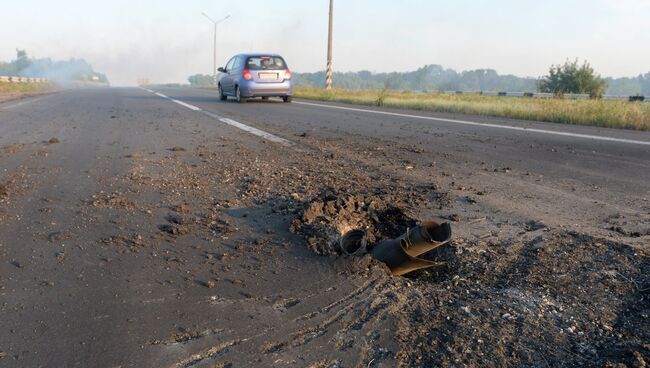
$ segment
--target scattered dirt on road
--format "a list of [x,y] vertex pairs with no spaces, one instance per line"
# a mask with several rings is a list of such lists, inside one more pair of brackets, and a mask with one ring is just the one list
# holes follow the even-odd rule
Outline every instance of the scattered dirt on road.
[[68,231],[56,231],[49,233],[47,237],[49,241],[53,243],[72,239],[76,237],[75,234],[72,233]]
[[0,149],[3,153],[8,154],[13,154],[18,152],[28,146],[25,144],[13,144],[11,145],[6,145],[1,148]]
[[0,200],[4,199],[5,198],[9,195],[9,191],[6,185],[2,184],[0,184]]
[[87,202],[94,207],[99,208],[130,208],[134,207],[134,203],[126,198],[122,193],[112,193],[110,194],[102,191],[92,196],[92,199]]
[[5,203],[28,192],[33,183],[30,183],[31,173],[24,167],[20,167],[13,170],[5,173],[5,174],[0,180],[4,180],[0,184],[0,203]]
[[191,209],[188,205],[184,204],[180,204],[180,205],[173,206],[172,209],[174,211],[183,214],[189,214],[191,213]]
[[146,247],[146,243],[141,234],[131,234],[129,235],[119,235],[106,237],[101,239],[102,243],[115,246],[129,252],[134,252],[138,251],[141,247]]
[[[649,331],[634,326],[648,320],[649,260],[647,252],[619,243],[549,226],[539,221],[499,215],[489,208],[473,209],[482,204],[478,197],[467,197],[465,187],[457,195],[442,191],[436,184],[393,180],[378,173],[361,171],[350,164],[334,168],[317,157],[305,156],[300,170],[236,150],[238,165],[229,166],[228,161],[203,162],[196,165],[174,165],[173,175],[164,180],[165,188],[187,188],[185,195],[196,198],[203,190],[219,183],[227,183],[237,189],[236,197],[224,206],[206,207],[206,203],[194,203],[201,225],[228,231],[213,234],[238,236],[234,226],[222,222],[230,208],[259,208],[281,216],[290,216],[289,229],[303,238],[306,246],[318,255],[338,256],[338,237],[350,230],[360,228],[367,230],[371,242],[398,236],[417,223],[435,217],[441,210],[457,220],[471,218],[469,228],[490,225],[489,230],[476,236],[456,236],[449,245],[438,249],[424,257],[447,262],[446,267],[418,272],[403,278],[392,278],[385,268],[369,257],[350,260],[341,277],[366,277],[372,286],[361,290],[361,300],[342,304],[343,310],[320,323],[294,330],[288,339],[267,342],[258,347],[263,354],[281,354],[308,344],[322,334],[336,334],[336,344],[342,353],[351,347],[358,330],[380,339],[379,329],[385,319],[397,325],[394,336],[400,348],[383,350],[375,343],[370,344],[363,365],[395,360],[403,366],[480,366],[487,362],[499,366],[534,366],[631,364],[648,356]],[[192,212],[189,208],[174,207],[175,212],[161,230],[182,238],[193,231],[196,222],[183,220]],[[211,157],[212,153],[204,147],[198,157]],[[337,151],[336,156],[344,156],[345,152]],[[268,226],[263,220],[257,227]],[[233,260],[223,255],[221,261]],[[464,220],[459,226],[468,227]]]
[[638,329],[638,323],[647,323],[649,302],[650,278],[647,273],[650,263],[650,257],[625,245],[565,231],[551,231],[540,235],[529,242],[483,244],[476,241],[459,240],[455,242],[457,261],[453,266],[451,279],[429,283],[424,276],[418,292],[411,297],[406,312],[407,320],[401,333],[406,351],[411,350],[407,365],[428,366],[480,365],[487,361],[502,365],[527,366],[559,366],[564,364],[589,366],[623,362],[632,364],[637,353],[647,357],[650,352],[647,343],[650,333],[647,329]]

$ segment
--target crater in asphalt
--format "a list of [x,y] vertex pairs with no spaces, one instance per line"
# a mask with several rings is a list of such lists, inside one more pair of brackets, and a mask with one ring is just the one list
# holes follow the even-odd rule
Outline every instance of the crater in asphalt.
[[416,221],[405,213],[404,208],[385,202],[380,195],[366,194],[339,193],[332,190],[326,190],[304,205],[304,209],[294,219],[291,226],[291,231],[300,235],[305,239],[310,249],[318,255],[338,255],[342,253],[339,245],[342,235],[354,230],[366,230],[369,245],[382,240],[395,238],[405,233],[408,228],[416,225]]

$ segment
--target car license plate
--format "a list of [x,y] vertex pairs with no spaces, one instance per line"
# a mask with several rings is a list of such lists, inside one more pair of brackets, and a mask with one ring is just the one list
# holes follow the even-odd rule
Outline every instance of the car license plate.
[[278,75],[277,73],[260,73],[259,75],[260,79],[277,79]]

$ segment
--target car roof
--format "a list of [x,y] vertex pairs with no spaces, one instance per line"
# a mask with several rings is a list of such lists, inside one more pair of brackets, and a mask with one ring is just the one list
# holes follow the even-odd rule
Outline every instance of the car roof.
[[274,53],[242,53],[235,56],[253,57],[264,56],[278,57],[282,57],[281,55]]

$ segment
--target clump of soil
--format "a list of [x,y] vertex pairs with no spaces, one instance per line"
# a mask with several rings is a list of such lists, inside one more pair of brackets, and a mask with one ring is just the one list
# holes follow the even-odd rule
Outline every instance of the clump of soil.
[[26,146],[25,144],[15,144],[13,145],[9,145],[3,146],[0,150],[2,150],[2,152],[9,154],[13,154],[17,152]]
[[170,151],[178,152],[182,152],[187,150],[183,147],[179,146],[175,146],[171,148]]
[[73,239],[75,235],[68,231],[56,231],[49,234],[48,235],[48,240],[51,242],[56,242]]
[[403,234],[408,228],[416,225],[416,221],[404,212],[404,208],[388,203],[384,200],[383,195],[339,193],[329,190],[320,194],[310,201],[293,221],[290,230],[304,237],[310,249],[320,255],[341,254],[338,243],[341,236],[352,230],[359,229],[366,230],[370,244],[386,239],[395,238]]
[[16,172],[8,175],[7,174],[7,179],[4,183],[0,183],[0,202],[4,202],[4,201],[9,199],[10,196],[20,195],[26,192],[30,187],[29,180],[29,175],[22,168]]
[[49,139],[48,143],[51,144],[55,144],[60,143],[60,140],[58,138],[54,137],[53,137]]
[[212,235],[226,236],[238,230],[234,225],[230,223],[224,213],[216,208],[213,207],[207,211],[201,214],[199,218],[198,223],[210,231]]
[[92,206],[98,208],[117,208],[115,207],[124,208],[130,208],[134,206],[134,204],[119,193],[115,193],[109,194],[103,191],[93,196],[91,201],[89,201]]
[[128,236],[114,236],[103,238],[102,241],[105,244],[116,245],[114,246],[123,247],[129,251],[137,251],[138,248],[145,247],[146,245],[142,236],[142,235],[136,233]]
[[192,223],[193,222],[195,222],[188,217],[180,214],[170,214],[164,218],[171,224],[184,225],[188,225]]
[[190,231],[187,227],[176,223],[170,223],[168,224],[162,224],[158,226],[159,230],[170,235],[174,236],[178,236],[188,234]]
[[170,338],[163,340],[152,340],[148,341],[149,344],[156,345],[164,344],[183,343],[202,337],[206,332],[201,332],[187,328],[179,328],[179,332],[173,334]]
[[176,212],[184,214],[188,214],[191,213],[191,208],[187,205],[183,204],[179,204],[181,205],[173,206],[172,210],[173,210]]
[[7,197],[9,193],[7,186],[3,184],[0,184],[0,199],[3,199]]

